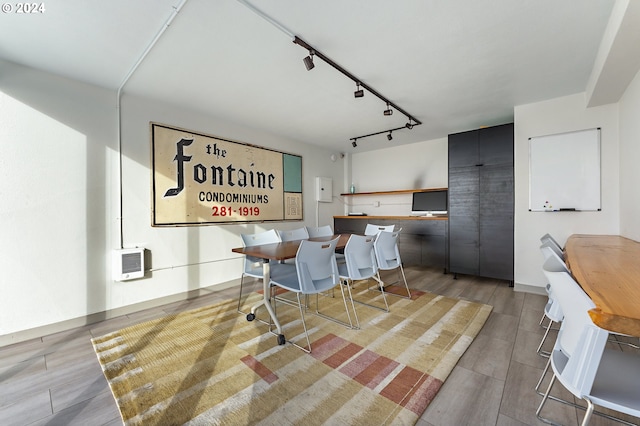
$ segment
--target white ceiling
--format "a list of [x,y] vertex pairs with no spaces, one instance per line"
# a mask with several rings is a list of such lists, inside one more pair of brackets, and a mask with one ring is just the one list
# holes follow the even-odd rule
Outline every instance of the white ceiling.
[[[123,84],[131,70],[136,69],[124,86],[123,93],[148,97],[299,141],[326,146],[338,152],[352,152],[351,138],[405,125],[407,118],[397,112],[388,118],[382,115],[385,105],[368,92],[362,99],[354,99],[355,83],[317,58],[315,68],[307,72],[302,61],[308,51],[293,43],[288,33],[298,36],[423,123],[412,130],[395,131],[392,142],[384,134],[360,140],[355,152],[445,137],[449,133],[513,121],[513,106],[585,91],[615,0],[268,0],[250,2],[273,21],[269,21],[239,0],[67,0],[45,3],[44,13],[26,15],[13,13],[0,14],[0,58],[115,90]],[[137,68],[136,64],[177,9],[180,10]]]

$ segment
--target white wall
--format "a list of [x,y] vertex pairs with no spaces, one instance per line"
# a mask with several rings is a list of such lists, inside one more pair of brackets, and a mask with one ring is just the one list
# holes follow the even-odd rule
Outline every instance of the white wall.
[[[351,155],[352,175],[352,181],[356,188],[356,192],[385,191],[428,188],[446,188],[448,184],[448,146],[447,137],[413,144],[396,146],[381,150],[357,153]],[[345,212],[363,212],[369,215],[409,215],[411,211],[411,194],[396,195],[344,197],[347,204]]]
[[620,116],[620,204],[621,208],[620,223],[620,234],[636,241],[640,241],[640,194],[638,187],[640,183],[640,91],[640,71],[627,89],[619,104]]
[[[151,253],[152,269],[143,279],[125,282],[114,282],[111,277],[111,250],[120,247],[120,197],[118,181],[118,114],[116,93],[0,60],[0,194],[2,198],[0,205],[0,287],[0,346],[62,330],[138,308],[164,302],[169,298],[183,298],[188,291],[215,285],[226,285],[240,276],[242,257],[231,254],[231,248],[241,245],[240,234],[274,227],[289,228],[316,224],[315,176],[332,177],[334,195],[341,191],[345,160],[331,161],[329,151],[300,142],[287,140],[161,103],[124,95],[121,111],[123,128],[123,242],[125,247],[144,246]],[[303,155],[304,221],[283,223],[166,228],[151,228],[150,223],[151,178],[149,121],[156,121],[296,154]],[[331,224],[333,215],[342,213],[343,205],[337,195],[332,203],[319,204],[319,225]]]
[[[525,286],[539,287],[541,292],[546,283],[541,271],[542,259],[539,249],[540,244],[539,237],[549,232],[562,244],[573,233],[606,234],[618,234],[620,230],[619,152],[618,111],[617,104],[591,108],[586,108],[584,94],[578,94],[531,104],[517,106],[514,111],[515,121],[515,287],[520,290]],[[598,212],[530,212],[528,193],[529,187],[528,138],[585,129],[601,127],[601,202],[602,210]],[[573,161],[570,157],[565,161]]]
[[9,63],[0,60],[0,186],[0,275],[0,345],[12,342],[15,337],[12,333],[63,321],[103,310],[107,303],[107,252],[113,227],[110,212],[112,195],[110,168],[115,159],[112,154],[117,137],[115,93]]

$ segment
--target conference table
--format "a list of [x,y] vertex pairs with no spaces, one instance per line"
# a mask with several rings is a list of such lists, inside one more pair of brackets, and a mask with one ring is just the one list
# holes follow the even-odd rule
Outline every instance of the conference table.
[[[284,345],[286,341],[280,324],[270,303],[270,261],[282,261],[295,258],[300,244],[301,240],[290,241],[246,247],[233,248],[232,252],[261,259],[263,260],[263,299],[258,303],[252,307],[250,313],[247,314],[247,320],[252,322],[255,318],[255,312],[259,307],[264,305],[268,312],[277,330],[277,340],[279,345]],[[341,234],[330,236],[309,238],[310,241],[330,241],[338,237],[338,242],[335,250],[344,249],[351,234]]]
[[640,242],[616,235],[601,235],[575,234],[570,236],[565,245],[565,262],[574,278],[597,306],[588,313],[595,325],[612,332],[632,336],[640,337]]

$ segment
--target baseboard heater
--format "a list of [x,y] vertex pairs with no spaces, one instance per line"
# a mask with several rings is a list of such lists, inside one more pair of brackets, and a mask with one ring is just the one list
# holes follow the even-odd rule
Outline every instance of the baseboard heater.
[[113,251],[113,279],[116,281],[123,281],[141,278],[144,277],[144,248],[133,248],[131,249],[121,249]]

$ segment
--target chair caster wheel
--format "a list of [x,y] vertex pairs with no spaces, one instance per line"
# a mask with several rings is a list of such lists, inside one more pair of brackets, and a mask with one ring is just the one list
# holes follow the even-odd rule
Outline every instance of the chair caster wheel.
[[284,345],[286,342],[285,336],[283,334],[279,334],[277,337],[278,346],[279,345]]
[[246,317],[247,321],[251,322],[251,321],[255,320],[256,317],[254,313],[248,313]]

